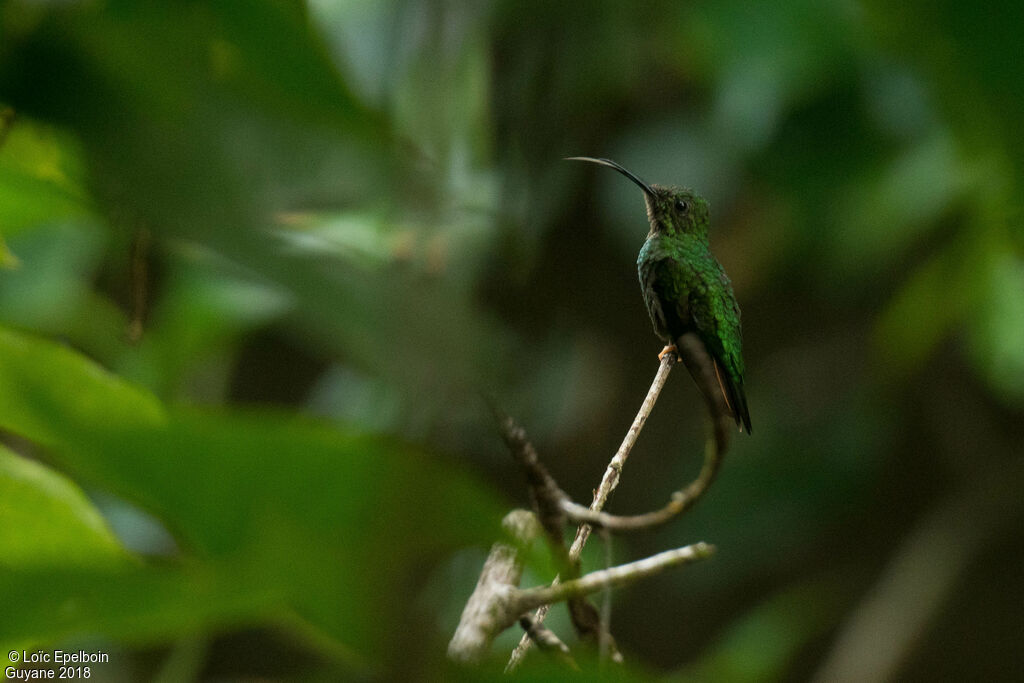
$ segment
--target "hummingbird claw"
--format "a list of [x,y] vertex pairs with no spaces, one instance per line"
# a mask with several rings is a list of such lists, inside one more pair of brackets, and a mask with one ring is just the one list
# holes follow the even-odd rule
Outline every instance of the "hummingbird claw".
[[676,346],[671,344],[666,346],[665,346],[663,350],[658,354],[659,361],[663,360],[665,355],[672,353],[676,353],[677,351]]

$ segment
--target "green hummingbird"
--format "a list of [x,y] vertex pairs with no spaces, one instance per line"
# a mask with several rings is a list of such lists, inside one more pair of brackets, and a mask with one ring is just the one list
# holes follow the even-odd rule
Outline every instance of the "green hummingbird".
[[639,278],[645,303],[656,334],[668,344],[658,357],[675,350],[675,343],[684,333],[693,332],[701,340],[714,363],[719,385],[738,426],[751,434],[751,423],[744,387],[744,363],[742,355],[741,313],[730,282],[721,265],[711,253],[708,242],[709,208],[706,201],[689,189],[649,185],[617,163],[607,159],[584,157],[571,157],[567,159],[589,162],[613,168],[638,185],[644,192],[650,230],[637,259]]

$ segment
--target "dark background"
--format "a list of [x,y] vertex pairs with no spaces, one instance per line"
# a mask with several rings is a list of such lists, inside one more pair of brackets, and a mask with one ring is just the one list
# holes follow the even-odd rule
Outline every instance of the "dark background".
[[[661,530],[614,542],[619,562],[704,539],[719,547],[716,557],[616,592],[612,626],[632,677],[680,680],[1021,680],[1023,669],[1024,240],[1021,228],[1024,5],[1001,1],[974,8],[951,2],[713,2],[597,3],[315,2],[131,3],[3,3],[0,17],[0,426],[6,448],[0,448],[0,644],[16,649],[83,647],[112,653],[99,680],[305,680],[450,675],[442,655],[504,510],[527,503],[524,482],[503,448],[480,394],[490,395],[524,425],[559,482],[585,503],[649,387],[661,345],[651,331],[635,277],[635,257],[647,231],[640,190],[609,170],[560,160],[572,154],[611,157],[652,183],[692,186],[712,203],[711,247],[732,279],[742,312],[752,436],[737,434],[720,478],[691,514]],[[655,507],[699,470],[704,410],[688,376],[676,369],[631,458],[609,510],[635,513]],[[519,635],[509,631],[495,647],[494,675]],[[552,675],[534,652],[524,676]],[[561,607],[549,624],[574,643]],[[587,570],[602,564],[597,539],[584,555]],[[526,581],[549,581],[551,567],[535,566]]]

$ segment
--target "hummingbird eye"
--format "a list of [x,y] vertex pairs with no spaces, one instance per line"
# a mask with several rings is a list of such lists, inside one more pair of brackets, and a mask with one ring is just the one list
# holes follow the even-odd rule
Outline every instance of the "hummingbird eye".
[[681,213],[685,212],[688,208],[688,204],[685,200],[679,199],[675,199],[675,209]]

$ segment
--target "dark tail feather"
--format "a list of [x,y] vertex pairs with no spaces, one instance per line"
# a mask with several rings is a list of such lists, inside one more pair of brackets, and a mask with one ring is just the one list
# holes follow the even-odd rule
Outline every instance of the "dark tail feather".
[[744,429],[748,434],[752,433],[751,421],[746,397],[742,381],[734,381],[729,377],[728,382],[729,390],[733,397],[734,412],[738,423],[741,421]]
[[[742,380],[734,380],[730,374],[724,371],[719,362],[712,357],[715,372],[721,392],[736,423],[741,429],[745,429],[749,435],[752,431],[748,407],[743,387]],[[690,367],[687,357],[682,358],[692,376],[696,378],[703,370]],[[711,399],[703,382],[697,382],[698,386],[707,399]]]
[[743,385],[741,380],[734,380],[730,374],[721,370],[717,361],[715,365],[716,373],[736,422],[738,426],[749,434],[752,433],[751,423],[748,406]]
[[722,373],[720,365],[717,361],[713,361],[713,365],[717,381],[722,395],[725,400],[727,408],[736,421],[738,427],[740,424],[740,420],[738,414],[733,406],[735,405],[733,396],[729,390],[727,390],[722,378]]

